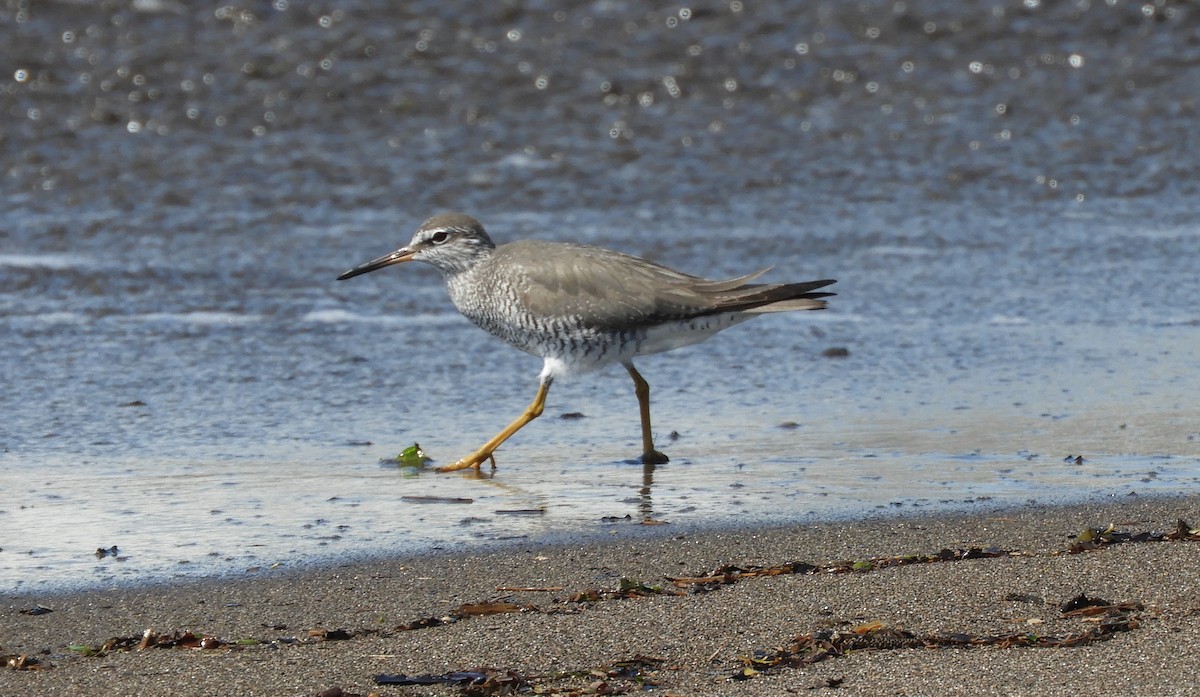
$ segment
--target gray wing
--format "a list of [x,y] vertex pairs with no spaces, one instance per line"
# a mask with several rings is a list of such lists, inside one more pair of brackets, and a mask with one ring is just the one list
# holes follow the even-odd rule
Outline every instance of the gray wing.
[[[818,299],[833,294],[811,292],[835,281],[827,280],[788,284],[756,284],[750,283],[769,269],[765,269],[734,279],[717,281],[686,274],[638,257],[587,245],[538,241],[520,241],[498,247],[495,254],[518,269],[522,279],[517,290],[522,302],[531,312],[544,317],[577,317],[583,324],[600,329],[622,329],[727,312],[759,312],[824,308],[825,302]],[[524,264],[518,260],[535,260]]]

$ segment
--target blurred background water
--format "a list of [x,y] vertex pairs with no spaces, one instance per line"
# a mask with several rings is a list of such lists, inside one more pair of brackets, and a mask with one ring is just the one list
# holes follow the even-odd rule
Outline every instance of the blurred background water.
[[[252,572],[353,557],[454,549],[571,532],[629,534],[646,518],[678,529],[1195,491],[1200,477],[1200,229],[1195,216],[1200,166],[1200,8],[1177,1],[703,2],[650,9],[638,2],[250,2],[226,5],[136,1],[5,3],[0,14],[0,197],[0,589],[23,590]],[[828,312],[762,318],[704,344],[639,363],[652,386],[658,442],[673,460],[651,472],[630,461],[639,451],[636,403],[623,370],[554,385],[545,414],[502,448],[494,478],[431,474],[380,463],[416,441],[440,464],[458,459],[514,417],[532,398],[540,362],[492,340],[456,314],[432,269],[408,266],[337,284],[337,273],[400,246],[427,215],[459,209],[481,218],[498,241],[533,236],[602,244],[715,278],[775,265],[767,280],[839,279]],[[470,503],[422,503],[406,496],[470,499]]]

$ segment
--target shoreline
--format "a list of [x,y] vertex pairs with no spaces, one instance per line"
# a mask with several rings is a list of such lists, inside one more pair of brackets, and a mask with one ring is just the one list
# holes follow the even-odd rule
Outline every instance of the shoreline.
[[[70,585],[55,581],[36,586],[29,585],[0,588],[0,598],[52,598],[102,592],[133,592],[187,585],[221,584],[272,580],[280,582],[332,570],[394,564],[449,557],[502,555],[532,546],[558,548],[640,542],[652,543],[674,535],[696,536],[758,534],[816,526],[841,526],[853,523],[872,524],[899,523],[911,519],[937,519],[984,518],[1024,510],[1061,510],[1108,505],[1114,500],[1096,492],[1083,497],[1057,500],[980,497],[969,500],[897,505],[880,504],[829,511],[813,511],[791,518],[752,517],[733,521],[697,521],[691,518],[679,523],[669,518],[603,517],[589,524],[558,531],[480,538],[473,542],[450,541],[393,552],[333,550],[288,562],[285,556],[274,562],[265,560],[192,573],[135,577],[86,578]],[[1129,500],[1147,502],[1188,497],[1184,494],[1170,494],[1154,491],[1132,494]]]
[[[493,688],[508,679],[568,694],[600,694],[654,682],[658,694],[701,695],[779,694],[841,685],[859,694],[1083,694],[1116,689],[1125,694],[1192,694],[1200,659],[1191,649],[1200,638],[1200,541],[1152,541],[1109,544],[1076,554],[1066,552],[1073,536],[1088,528],[1114,525],[1117,531],[1170,533],[1179,519],[1200,525],[1200,494],[1054,506],[998,507],[975,513],[883,515],[860,521],[809,523],[758,529],[678,531],[551,544],[516,539],[500,550],[359,561],[262,577],[169,581],[142,587],[6,595],[0,629],[0,655],[36,658],[35,670],[7,670],[6,681],[18,694],[316,694],[335,688],[358,695],[462,694],[462,687],[377,685],[376,675],[420,675],[493,668]],[[908,647],[857,651],[811,663],[779,650],[820,632],[870,633],[872,627],[907,632],[921,640]],[[914,648],[934,636],[1071,638],[1124,621],[1122,630],[1067,646]],[[1127,607],[1090,616],[1066,615],[1061,606],[1079,595]],[[185,633],[212,638],[212,649],[190,648]],[[731,679],[756,655],[749,680]],[[995,555],[961,559],[972,547]],[[41,604],[52,612],[22,615]],[[148,649],[136,649],[149,628]]]

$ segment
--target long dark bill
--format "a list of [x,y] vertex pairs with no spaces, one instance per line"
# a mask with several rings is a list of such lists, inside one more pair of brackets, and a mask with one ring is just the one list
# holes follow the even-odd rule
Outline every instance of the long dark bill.
[[382,268],[391,265],[407,262],[411,260],[414,254],[405,248],[402,248],[389,254],[360,265],[338,276],[336,280],[344,280]]

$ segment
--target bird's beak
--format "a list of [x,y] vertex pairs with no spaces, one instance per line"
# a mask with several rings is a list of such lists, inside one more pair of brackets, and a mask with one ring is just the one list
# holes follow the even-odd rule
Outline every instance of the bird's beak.
[[402,248],[391,253],[360,265],[338,276],[336,280],[344,280],[388,266],[406,262],[412,260],[414,253],[406,248]]

